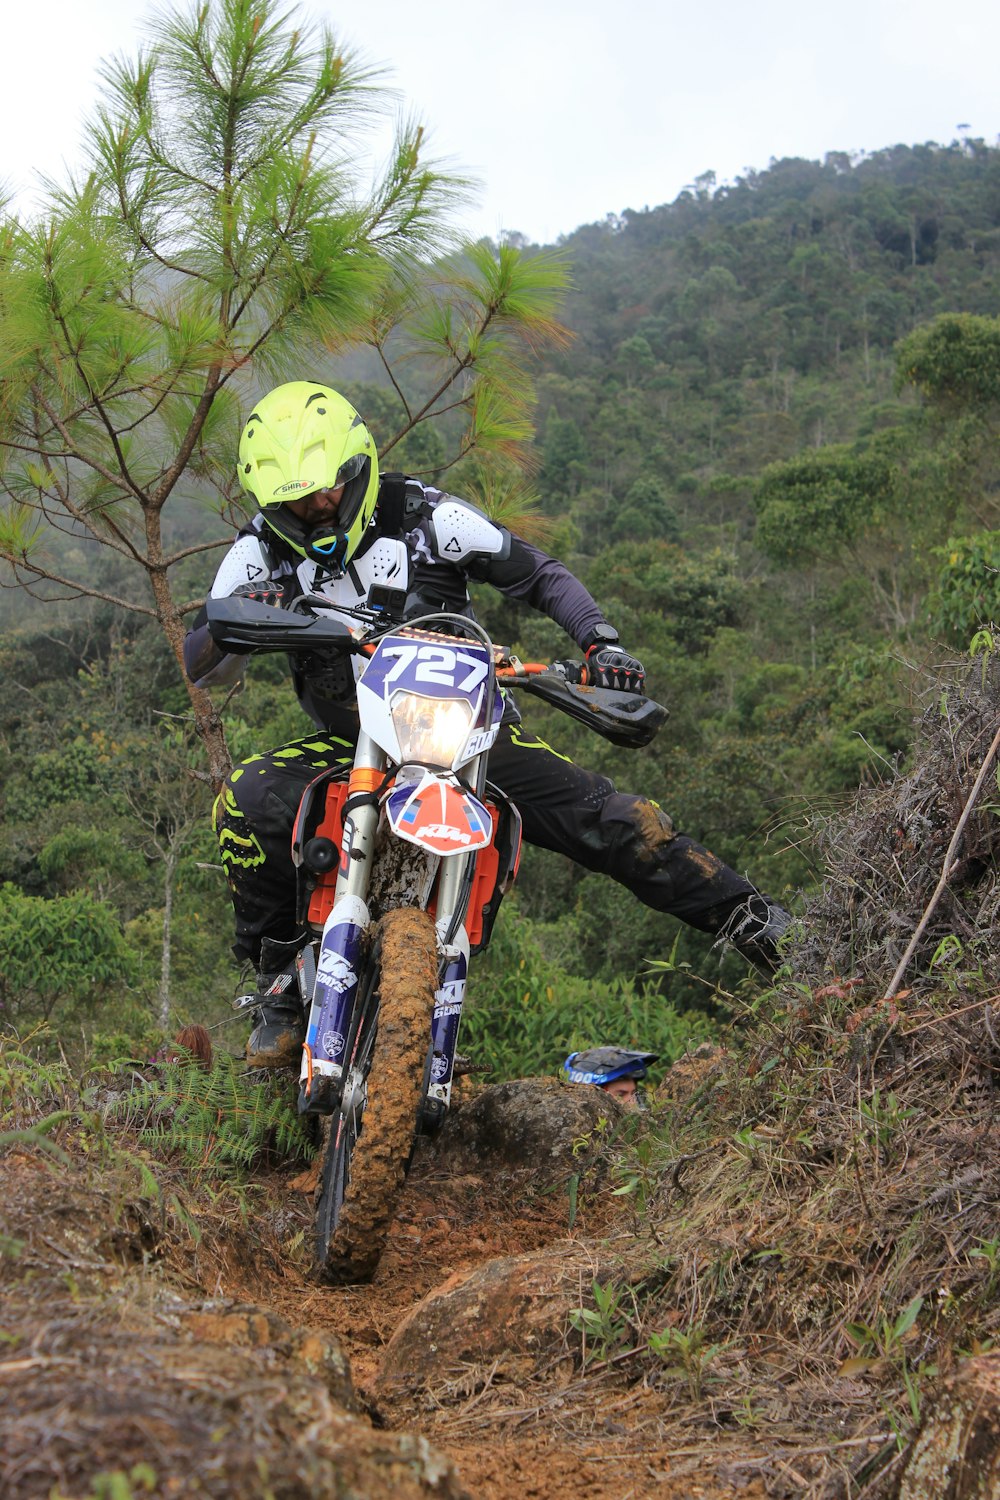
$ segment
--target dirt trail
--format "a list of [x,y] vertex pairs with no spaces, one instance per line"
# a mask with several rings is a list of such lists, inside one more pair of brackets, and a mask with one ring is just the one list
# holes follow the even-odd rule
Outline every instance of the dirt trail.
[[[290,1322],[336,1334],[349,1357],[355,1386],[373,1422],[387,1429],[417,1431],[454,1461],[473,1500],[523,1500],[526,1495],[561,1500],[635,1500],[654,1494],[664,1500],[765,1496],[763,1484],[746,1472],[738,1473],[739,1443],[732,1452],[733,1485],[717,1483],[726,1470],[725,1454],[717,1450],[707,1463],[704,1442],[683,1453],[667,1449],[658,1435],[664,1398],[652,1390],[612,1388],[596,1400],[593,1387],[573,1392],[571,1373],[561,1377],[546,1392],[491,1386],[489,1370],[469,1370],[469,1397],[444,1407],[432,1399],[393,1403],[376,1392],[380,1355],[400,1323],[422,1297],[454,1275],[496,1259],[627,1230],[627,1209],[607,1191],[580,1205],[571,1230],[566,1192],[538,1194],[528,1174],[455,1175],[419,1155],[405,1186],[382,1259],[371,1285],[329,1289],[313,1286],[292,1268],[259,1281],[256,1268],[248,1280],[230,1279],[224,1290],[233,1300],[264,1302]],[[300,1191],[302,1222],[308,1224],[308,1197]]]

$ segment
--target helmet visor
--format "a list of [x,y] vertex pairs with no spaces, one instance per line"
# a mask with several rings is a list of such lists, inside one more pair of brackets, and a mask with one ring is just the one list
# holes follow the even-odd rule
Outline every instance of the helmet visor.
[[348,483],[360,474],[368,461],[368,455],[364,453],[357,453],[347,459],[340,465],[334,483],[330,488],[336,488]]

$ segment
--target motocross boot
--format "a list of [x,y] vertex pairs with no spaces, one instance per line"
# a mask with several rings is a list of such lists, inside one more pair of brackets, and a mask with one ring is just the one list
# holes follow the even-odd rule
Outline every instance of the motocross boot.
[[260,964],[254,995],[254,1014],[256,1023],[246,1044],[246,1059],[249,1066],[259,1068],[279,1068],[298,1063],[305,1034],[305,1016],[300,998],[294,960],[303,943],[302,938],[285,943],[264,938],[262,942]]
[[730,944],[755,967],[767,975],[774,973],[781,961],[778,947],[779,941],[788,929],[793,919],[787,910],[761,894],[757,893],[747,897],[730,915],[718,932],[718,939]]

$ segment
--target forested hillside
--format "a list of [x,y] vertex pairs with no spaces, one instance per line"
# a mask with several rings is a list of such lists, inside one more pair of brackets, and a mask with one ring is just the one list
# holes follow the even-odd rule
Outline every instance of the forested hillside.
[[[858,159],[787,160],[721,188],[707,176],[669,205],[578,229],[555,248],[568,260],[572,284],[560,314],[574,337],[540,354],[534,450],[535,532],[578,571],[647,668],[650,691],[671,709],[666,729],[644,752],[620,752],[534,702],[525,712],[540,736],[661,802],[677,824],[795,908],[818,880],[817,836],[826,819],[908,750],[910,721],[940,653],[962,651],[995,613],[998,477],[994,442],[1000,403],[1000,326],[995,317],[1000,244],[1000,151],[972,139],[950,145],[899,146]],[[228,958],[229,904],[207,826],[209,802],[176,665],[158,632],[109,606],[37,605],[4,592],[0,880],[0,1004],[4,1020],[59,1017],[68,1031],[143,1034],[189,1019],[222,1020],[238,977]],[[555,1068],[569,1049],[608,1034],[665,1048],[718,1018],[746,968],[609,884],[530,850],[475,988],[466,1036],[498,1075]],[[234,758],[306,729],[278,662],[257,661],[249,689],[223,709]],[[484,592],[483,621],[527,659],[566,655],[568,643],[551,623]],[[478,494],[472,460],[437,475],[433,432],[392,456],[460,493]],[[344,388],[377,430],[392,423],[392,392],[342,365]],[[205,591],[217,554],[185,563],[192,595]],[[180,523],[185,536],[213,523],[191,500]],[[76,564],[105,571],[110,564],[84,548]]]

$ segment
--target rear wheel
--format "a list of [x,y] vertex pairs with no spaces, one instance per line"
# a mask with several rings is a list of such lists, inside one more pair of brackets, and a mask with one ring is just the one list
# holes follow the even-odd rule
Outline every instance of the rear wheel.
[[432,917],[420,909],[403,908],[387,912],[380,923],[356,1008],[359,1019],[339,1108],[325,1122],[316,1224],[316,1272],[320,1279],[336,1284],[368,1280],[373,1275],[382,1252],[411,1152],[422,1099],[423,1077],[438,974],[436,934]]

